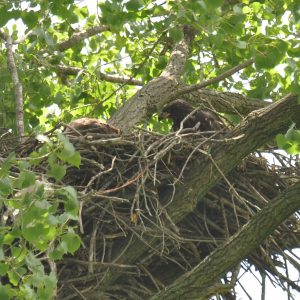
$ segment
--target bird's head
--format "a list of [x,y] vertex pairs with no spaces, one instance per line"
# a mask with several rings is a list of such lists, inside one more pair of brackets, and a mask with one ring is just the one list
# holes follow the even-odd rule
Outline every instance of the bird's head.
[[161,112],[158,117],[159,120],[170,119],[174,121],[177,120],[177,121],[181,121],[189,114],[193,111],[193,107],[187,102],[183,100],[175,100],[165,106]]

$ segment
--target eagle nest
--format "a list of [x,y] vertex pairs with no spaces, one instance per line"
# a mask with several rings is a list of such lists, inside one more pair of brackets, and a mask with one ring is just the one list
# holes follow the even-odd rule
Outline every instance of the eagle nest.
[[[56,262],[58,279],[57,299],[81,299],[81,295],[98,288],[99,299],[137,299],[148,298],[186,272],[190,270],[252,218],[255,214],[278,194],[293,183],[293,177],[296,172],[294,161],[271,150],[269,152],[281,162],[280,166],[271,164],[258,152],[245,158],[241,164],[223,177],[198,203],[195,210],[175,224],[168,214],[168,208],[172,203],[174,194],[183,177],[195,160],[206,159],[210,147],[214,140],[203,133],[185,129],[163,135],[139,129],[132,135],[122,136],[114,129],[107,125],[74,129],[68,125],[65,133],[81,156],[80,168],[70,167],[61,184],[74,186],[77,191],[80,201],[80,212],[78,229],[84,245],[73,255]],[[299,218],[296,214],[287,220],[254,252],[243,261],[240,267],[247,271],[253,266],[258,270],[264,270],[273,281],[283,287],[285,283],[299,290],[294,282],[277,271],[277,266],[285,267],[279,257],[294,262],[292,255],[285,251],[299,246]],[[23,157],[40,147],[40,143],[30,141],[21,146],[19,152]],[[55,143],[54,130],[47,137]],[[41,165],[36,167],[42,172]]]

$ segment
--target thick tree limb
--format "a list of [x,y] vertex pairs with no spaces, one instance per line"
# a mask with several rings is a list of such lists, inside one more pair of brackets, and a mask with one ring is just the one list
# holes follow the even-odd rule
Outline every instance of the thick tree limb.
[[[212,91],[210,94],[212,99],[208,99],[207,95],[209,94],[208,90],[200,90],[207,86],[220,81],[232,75],[253,63],[253,59],[250,59],[243,63],[211,79],[198,84],[190,85],[192,86],[178,84],[182,69],[182,62],[186,60],[187,51],[186,44],[184,52],[181,48],[181,42],[173,52],[168,66],[159,77],[152,80],[132,97],[129,101],[125,103],[123,107],[117,111],[109,121],[109,123],[121,129],[123,132],[128,133],[135,124],[139,122],[144,118],[151,115],[165,104],[181,96],[188,98],[194,102],[204,101],[203,96],[205,94],[205,99],[222,112],[231,112],[235,108],[236,112],[244,114],[255,109],[263,107],[267,104],[263,102],[258,102],[255,104],[250,100],[242,96],[238,96],[232,93],[223,93],[221,99],[217,96],[222,95]],[[231,95],[233,99],[229,102]],[[143,96],[143,101],[140,100]],[[221,100],[225,101],[223,104]]]
[[213,90],[207,89],[202,89],[186,94],[181,97],[195,106],[197,106],[202,103],[209,104],[213,106],[217,111],[227,113],[231,113],[231,114],[235,112],[244,116],[254,110],[262,108],[270,105],[270,102],[262,101],[263,100],[249,98],[237,93],[227,92],[218,92]]
[[246,224],[241,231],[228,240],[224,245],[218,248],[198,265],[190,271],[186,273],[164,290],[156,294],[152,299],[171,299],[207,299],[211,296],[208,292],[210,287],[214,285],[222,276],[258,247],[283,221],[300,208],[300,181],[283,192],[265,207]]
[[[245,115],[256,109],[265,107],[271,103],[265,101],[261,101],[260,99],[255,99],[249,98],[237,93],[225,92],[218,92],[213,90],[207,89],[200,89],[190,93],[186,93],[180,97],[184,99],[196,106],[204,102],[209,104],[213,106],[217,111],[227,113],[231,113],[236,112],[242,115]],[[117,76],[107,74],[99,72],[100,79],[106,81],[116,83],[132,85],[143,86],[143,81],[127,77]],[[76,76],[80,72],[84,72],[85,70],[81,68],[62,65],[54,65],[50,67],[52,67],[62,74],[67,75],[72,75]],[[187,85],[182,87],[182,89],[189,88]]]
[[24,120],[23,99],[22,86],[20,81],[19,78],[17,69],[14,58],[13,49],[13,41],[11,36],[0,31],[0,36],[1,38],[6,40],[7,54],[8,66],[10,70],[13,84],[16,101],[16,126],[17,128],[19,141],[22,142],[22,141],[24,134]]
[[171,91],[176,87],[183,72],[185,63],[189,53],[189,46],[194,36],[194,32],[187,28],[185,29],[185,38],[179,43],[175,47],[171,55],[169,63],[160,76],[152,80],[142,88],[129,100],[119,109],[116,112],[109,121],[110,124],[117,127],[125,133],[130,132],[134,125],[147,116],[151,116],[157,109],[157,105],[161,106],[165,104]]
[[[183,185],[177,189],[175,198],[169,208],[169,213],[173,221],[177,222],[194,210],[198,202],[205,194],[209,190],[222,178],[222,174],[215,168],[215,164],[225,174],[231,170],[246,156],[264,144],[277,134],[286,131],[292,122],[300,122],[300,106],[296,95],[289,94],[282,99],[264,108],[254,111],[247,116],[227,137],[229,141],[225,141],[212,148],[210,155],[194,162],[192,167],[187,170],[184,174]],[[209,157],[213,159],[213,164]]]
[[87,38],[88,38],[102,32],[110,30],[110,27],[107,25],[99,25],[88,28],[86,31],[73,34],[68,40],[62,42],[57,45],[57,49],[62,52],[72,47],[76,44]]
[[[291,121],[300,122],[300,105],[298,105],[297,96],[289,94],[278,102],[271,104],[267,107],[253,112],[236,128],[227,136],[228,140],[215,145],[211,150],[211,159],[207,156],[200,154],[198,159],[193,161],[193,164],[186,169],[183,176],[182,183],[176,187],[174,198],[167,209],[169,215],[175,224],[194,210],[197,204],[207,192],[224,177],[215,167],[216,164],[223,174],[227,173],[237,166],[242,159],[264,144],[278,133],[286,131],[290,125]],[[149,250],[149,244],[155,249],[156,240],[153,236],[146,239],[147,245],[142,241],[134,237],[125,250],[120,248],[120,253],[125,252],[120,256],[116,254],[119,258],[116,263],[123,263],[132,264],[136,261]],[[119,276],[119,274],[108,272],[101,285],[102,290],[114,283]],[[90,300],[94,298],[92,296],[97,294],[97,290],[88,294]],[[168,199],[162,199],[163,202],[168,201]],[[226,252],[222,254],[226,257]]]

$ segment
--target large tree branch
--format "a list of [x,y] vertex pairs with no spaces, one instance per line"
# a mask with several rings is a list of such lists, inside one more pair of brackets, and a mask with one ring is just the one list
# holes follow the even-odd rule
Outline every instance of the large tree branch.
[[[278,102],[271,104],[267,107],[253,112],[246,118],[242,121],[240,125],[231,132],[224,141],[211,148],[211,159],[207,156],[200,154],[186,170],[182,179],[182,184],[176,185],[176,191],[173,199],[168,208],[168,213],[172,220],[177,223],[194,210],[197,204],[207,192],[221,180],[223,176],[237,166],[242,159],[261,146],[278,133],[286,131],[290,125],[291,121],[300,122],[300,107],[297,101],[298,96],[289,94]],[[120,258],[115,263],[123,263],[132,264],[139,259],[142,255],[146,253],[150,244],[154,249],[157,242],[156,237],[147,237],[145,242],[134,237],[130,243],[115,256]],[[108,272],[102,283],[101,290],[117,281],[119,274]],[[163,204],[169,201],[167,199],[162,199]],[[215,168],[216,164],[223,174]],[[98,292],[93,291],[90,295]]]
[[13,41],[11,36],[0,31],[0,37],[6,41],[7,53],[8,66],[10,70],[13,84],[16,101],[16,126],[17,128],[19,141],[22,142],[24,134],[24,120],[23,99],[23,95],[21,82],[20,82],[17,69],[14,58],[13,47]]
[[[189,213],[194,210],[198,201],[224,176],[217,170],[219,169],[225,174],[234,168],[243,158],[263,145],[278,133],[286,131],[292,122],[300,123],[300,108],[297,95],[290,94],[282,99],[264,108],[252,112],[227,136],[228,140],[213,146],[210,153],[207,157],[201,157],[193,163],[192,167],[187,170],[184,174],[183,184],[177,189],[175,198],[170,206],[169,211],[170,215],[175,222],[179,221]],[[215,165],[219,167],[216,169]]]
[[[209,90],[200,90],[214,83],[219,82],[245,68],[253,63],[253,59],[250,59],[243,63],[236,66],[213,78],[198,84],[190,85],[177,85],[183,69],[183,63],[186,59],[187,51],[183,51],[181,43],[179,44],[172,54],[169,64],[159,77],[151,81],[133,96],[122,108],[117,111],[109,121],[109,123],[119,128],[124,132],[129,132],[135,124],[141,121],[144,117],[149,116],[165,104],[181,96],[197,104],[201,101],[206,101],[213,105],[218,110],[224,112],[232,112],[234,110],[239,113],[244,115],[255,109],[265,107],[267,103],[260,101],[255,103],[252,100],[234,93],[222,93],[210,92],[210,99],[208,99]],[[144,99],[141,101],[141,96]]]
[[110,124],[117,127],[126,133],[130,131],[136,123],[140,122],[144,118],[151,115],[156,111],[158,106],[161,107],[168,99],[170,93],[177,85],[184,69],[184,66],[189,53],[189,46],[194,36],[194,32],[187,27],[185,30],[185,37],[181,42],[177,44],[172,52],[169,63],[160,76],[152,80],[142,88],[118,110],[116,112],[109,121]]
[[87,38],[88,38],[102,32],[107,31],[111,28],[107,25],[98,25],[88,28],[86,31],[73,34],[68,40],[62,42],[57,45],[57,49],[62,52],[72,47],[76,44]]
[[231,114],[235,112],[244,116],[251,112],[251,111],[265,107],[271,103],[257,99],[253,99],[237,93],[227,92],[218,92],[213,90],[207,89],[201,89],[190,93],[185,94],[180,98],[182,98],[196,106],[202,103],[211,104],[217,111]]
[[210,295],[208,293],[210,287],[217,283],[219,279],[259,246],[283,221],[300,208],[300,181],[283,192],[249,221],[249,223],[244,226],[241,231],[228,240],[224,245],[218,248],[198,265],[190,271],[186,273],[164,290],[156,294],[152,299],[171,299],[208,299]]

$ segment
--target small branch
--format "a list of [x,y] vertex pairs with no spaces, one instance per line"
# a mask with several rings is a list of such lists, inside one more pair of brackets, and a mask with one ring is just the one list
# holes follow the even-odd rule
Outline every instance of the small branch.
[[132,85],[143,86],[143,82],[140,80],[134,79],[130,77],[115,76],[106,74],[104,73],[99,72],[99,75],[100,79],[106,81],[114,83],[118,83]]
[[231,76],[241,70],[252,64],[255,61],[252,59],[250,59],[245,62],[236,66],[213,78],[198,84],[191,85],[180,89],[170,95],[170,101],[177,99],[179,96],[201,89],[210,85],[221,81]]
[[5,33],[0,30],[0,38],[4,40],[5,42],[7,37]]
[[88,28],[86,31],[73,34],[68,40],[62,42],[57,45],[58,50],[62,52],[72,47],[76,44],[80,42],[85,39],[102,32],[105,31],[107,31],[111,28],[107,25],[98,25]]
[[[115,83],[125,84],[142,86],[143,84],[142,80],[137,80],[129,77],[117,76],[107,74],[100,72],[98,72],[98,76],[99,76],[101,80],[110,82]],[[67,75],[76,75],[81,72],[86,72],[85,69],[74,67],[62,65],[52,65],[50,66],[57,70],[60,74]]]
[[33,32],[35,31],[31,30],[29,31],[23,36],[19,39],[13,42],[13,44],[19,44],[23,42],[29,37],[35,33]]
[[12,39],[10,35],[7,35],[1,31],[0,32],[0,36],[1,38],[6,40],[7,54],[8,66],[11,73],[12,80],[14,88],[14,90],[16,101],[16,126],[17,128],[19,141],[22,142],[23,138],[22,137],[24,134],[24,118],[23,103],[23,99],[22,86],[19,80],[18,73],[14,58],[13,51],[13,43]]

